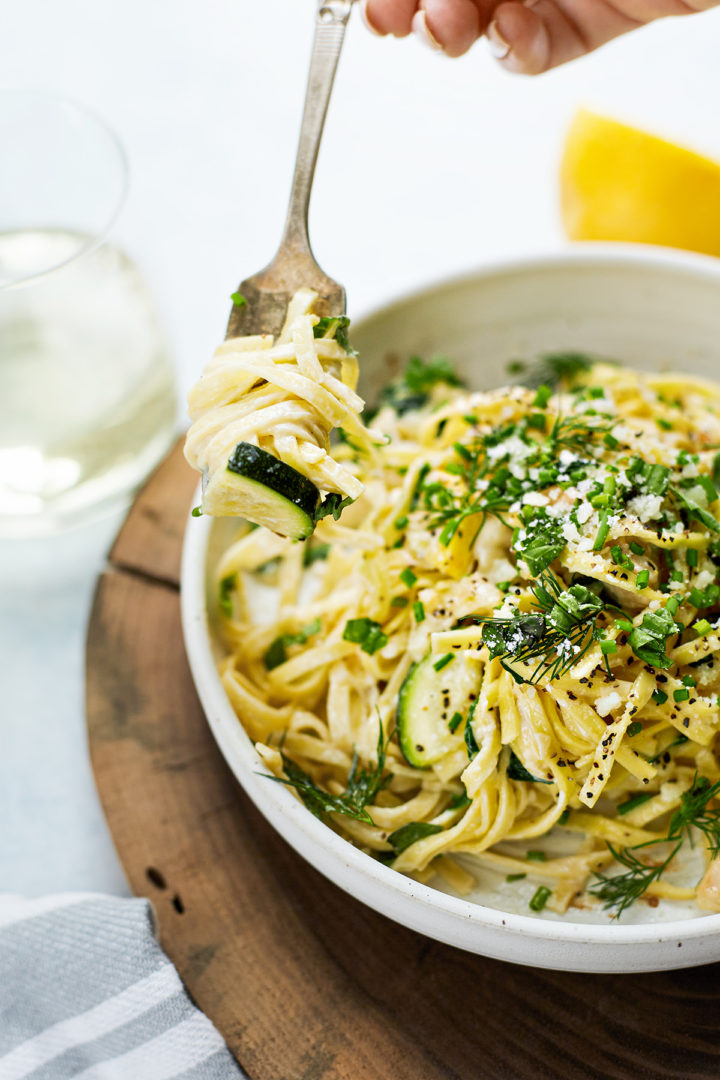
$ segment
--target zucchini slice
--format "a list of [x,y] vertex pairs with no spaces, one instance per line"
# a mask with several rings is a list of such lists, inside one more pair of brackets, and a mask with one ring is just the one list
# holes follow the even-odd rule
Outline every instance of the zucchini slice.
[[236,447],[229,459],[227,469],[212,476],[203,494],[203,510],[210,515],[242,517],[258,525],[263,525],[277,534],[297,540],[304,540],[314,532],[314,512],[320,500],[320,493],[313,483],[296,470],[253,444],[241,442]]
[[[458,651],[454,661],[437,672],[433,665],[440,658],[432,653],[411,667],[399,691],[396,723],[400,747],[407,761],[417,768],[428,768],[463,746],[465,723],[473,703],[479,694],[480,668],[477,660],[465,657]],[[457,721],[456,713],[462,718],[462,722]]]

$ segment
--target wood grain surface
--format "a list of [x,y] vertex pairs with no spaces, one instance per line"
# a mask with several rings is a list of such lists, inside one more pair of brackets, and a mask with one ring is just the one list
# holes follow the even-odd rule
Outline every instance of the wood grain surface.
[[540,971],[488,960],[436,943],[378,916],[318,875],[278,837],[246,799],[218,752],[200,709],[186,662],[180,626],[178,580],[181,537],[195,482],[177,447],[142,492],[111,552],[110,567],[99,580],[87,639],[87,714],[91,754],[98,788],[115,843],[135,894],[151,898],[157,910],[161,940],[194,999],[218,1027],[252,1080],[592,1080],[719,1080],[720,965],[658,974],[589,976]]

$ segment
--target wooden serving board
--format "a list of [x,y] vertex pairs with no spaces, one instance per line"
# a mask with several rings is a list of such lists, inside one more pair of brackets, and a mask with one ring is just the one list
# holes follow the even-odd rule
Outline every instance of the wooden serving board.
[[110,554],[109,566],[98,582],[89,629],[87,657],[87,713],[91,755],[99,792],[118,852],[135,894],[151,898],[156,908],[162,942],[193,998],[215,1023],[252,1080],[391,1080],[717,1080],[720,1075],[720,965],[657,974],[589,976],[540,971],[481,958],[434,942],[378,916],[324,879],[289,848],[248,802],[217,750],[192,685],[181,636],[178,587],[182,531],[196,481],[177,448],[154,474],[136,502]]

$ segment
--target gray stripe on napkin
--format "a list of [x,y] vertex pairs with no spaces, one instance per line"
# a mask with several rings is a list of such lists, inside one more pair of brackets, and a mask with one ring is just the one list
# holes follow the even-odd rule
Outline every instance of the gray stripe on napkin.
[[190,1001],[175,970],[156,942],[152,908],[145,900],[123,900],[106,897],[62,897],[22,904],[0,896],[0,1080],[180,1080],[236,1080],[243,1075],[213,1025]]

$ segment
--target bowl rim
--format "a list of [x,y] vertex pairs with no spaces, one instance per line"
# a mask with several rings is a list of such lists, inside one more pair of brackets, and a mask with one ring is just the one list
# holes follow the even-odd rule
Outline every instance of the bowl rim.
[[[232,772],[256,807],[298,852],[339,887],[400,922],[418,929],[427,924],[422,914],[429,909],[469,925],[548,942],[602,946],[655,945],[680,939],[688,941],[720,934],[720,913],[679,920],[620,925],[547,920],[492,908],[439,891],[378,862],[322,823],[282,784],[266,784],[261,790],[258,781],[267,771],[231,705],[217,672],[211,645],[211,629],[206,600],[206,560],[213,518],[188,516],[182,552],[181,583],[182,625],[190,668],[209,726]],[[476,269],[438,279],[418,288],[409,289],[355,317],[357,323],[388,314],[408,301],[464,284],[521,271],[533,272],[576,265],[598,266],[620,264],[689,272],[720,283],[720,261],[708,256],[643,245],[593,244],[485,262]],[[410,906],[417,916],[412,922],[391,909],[399,904]],[[384,894],[382,906],[368,895],[370,886]],[[331,869],[342,869],[344,881],[332,875]]]

